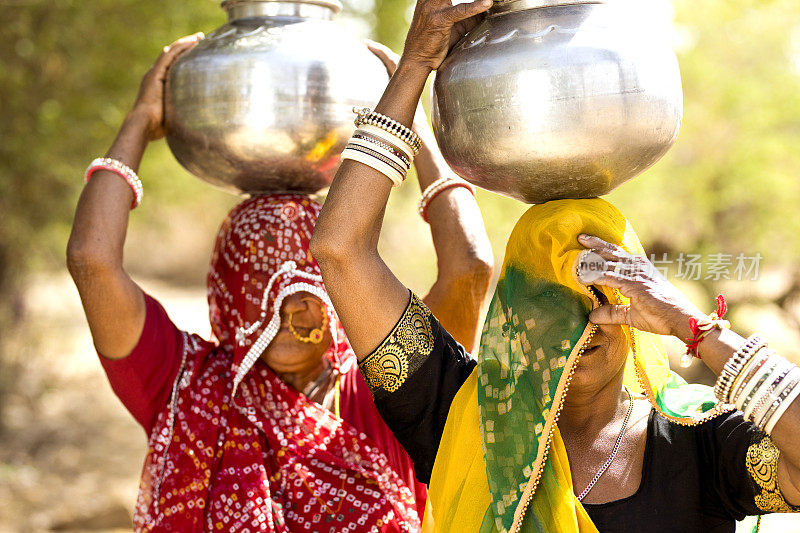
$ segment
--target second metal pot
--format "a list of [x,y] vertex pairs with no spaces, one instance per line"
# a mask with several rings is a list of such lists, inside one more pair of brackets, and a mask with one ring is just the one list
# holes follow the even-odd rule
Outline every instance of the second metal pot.
[[532,204],[562,198],[578,198],[602,195],[645,170],[663,156],[676,140],[682,117],[682,90],[677,60],[664,31],[641,13],[627,11],[611,2],[521,0],[495,4],[487,18],[457,45],[438,71],[434,85],[433,118],[435,132],[445,158],[455,171],[473,184]]

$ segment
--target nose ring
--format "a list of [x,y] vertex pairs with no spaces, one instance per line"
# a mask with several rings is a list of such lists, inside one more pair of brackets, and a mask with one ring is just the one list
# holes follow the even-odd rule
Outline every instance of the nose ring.
[[299,341],[303,343],[309,343],[317,345],[321,343],[329,323],[329,319],[328,314],[323,304],[312,298],[303,298],[302,301],[315,301],[320,307],[323,317],[322,325],[318,328],[313,328],[307,337],[303,337],[297,332],[292,323],[293,313],[289,313],[288,320],[288,327],[293,336]]

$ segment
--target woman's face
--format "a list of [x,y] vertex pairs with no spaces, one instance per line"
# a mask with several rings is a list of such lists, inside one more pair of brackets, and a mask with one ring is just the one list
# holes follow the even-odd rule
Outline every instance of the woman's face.
[[621,326],[617,325],[598,325],[594,335],[586,345],[576,368],[571,384],[571,388],[590,392],[601,389],[617,377],[624,369],[629,349],[627,339]]
[[283,300],[280,312],[281,320],[280,329],[274,338],[261,355],[261,359],[274,371],[279,374],[311,372],[319,367],[322,357],[331,345],[332,339],[330,328],[326,324],[322,341],[318,345],[311,342],[302,342],[293,335],[289,327],[291,314],[291,323],[298,335],[302,337],[308,337],[312,330],[322,328],[324,320],[325,307],[319,298],[306,292],[298,292],[288,296]]

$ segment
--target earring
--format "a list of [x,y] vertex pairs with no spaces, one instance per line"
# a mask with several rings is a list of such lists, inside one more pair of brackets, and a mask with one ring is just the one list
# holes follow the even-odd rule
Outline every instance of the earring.
[[[297,332],[292,323],[293,313],[290,313],[288,317],[288,327],[293,336],[299,341],[305,343],[311,343],[316,345],[321,343],[329,323],[329,318],[326,310],[324,306],[321,302],[317,302],[321,309],[323,317],[323,321],[320,328],[313,328],[307,337],[303,337]],[[302,301],[316,301],[314,298],[303,298]]]

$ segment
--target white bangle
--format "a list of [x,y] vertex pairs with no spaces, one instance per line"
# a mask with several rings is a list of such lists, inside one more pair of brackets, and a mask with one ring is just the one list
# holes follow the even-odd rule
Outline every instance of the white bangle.
[[97,158],[91,162],[85,173],[85,182],[88,182],[95,172],[101,170],[106,170],[118,175],[126,181],[131,188],[134,194],[134,199],[130,208],[133,209],[139,205],[143,197],[143,187],[141,181],[136,173],[128,166],[117,159],[109,158]]
[[366,140],[358,138],[351,138],[347,146],[357,146],[365,149],[370,153],[375,153],[379,155],[379,159],[382,159],[399,172],[405,177],[411,166],[406,165],[405,161],[386,148],[369,140]]
[[752,410],[751,421],[761,428],[763,428],[773,415],[779,406],[779,400],[787,394],[800,377],[800,369],[779,356],[775,355],[776,358],[779,358],[781,363],[779,371],[773,372],[774,376],[771,386],[757,399],[758,406]]
[[378,127],[368,124],[363,124],[356,129],[356,133],[363,132],[378,137],[384,141],[392,144],[406,155],[409,161],[412,162],[416,153],[411,146],[402,139]]
[[781,397],[788,386],[798,377],[795,366],[783,359],[779,371],[775,372],[771,384],[758,399],[755,406],[751,412],[751,421],[762,430],[771,415],[775,410],[773,407],[774,402]]
[[755,396],[758,388],[762,386],[766,381],[775,365],[775,362],[768,358],[767,360],[748,381],[743,388],[741,393],[736,403],[736,407],[743,412]]
[[733,381],[729,394],[729,403],[735,405],[741,396],[741,394],[756,371],[764,364],[772,352],[766,348],[762,348],[756,352],[752,358],[745,364]]
[[352,142],[356,140],[364,142],[368,142],[390,152],[391,154],[402,162],[406,170],[410,170],[412,160],[407,153],[396,144],[399,144],[384,139],[363,130],[356,130],[350,140]]
[[358,153],[369,157],[379,163],[381,163],[381,167],[372,167],[382,169],[386,167],[394,171],[389,177],[396,186],[399,186],[405,179],[406,173],[402,166],[398,162],[374,147],[358,145],[351,142],[345,148],[349,154]]
[[742,410],[745,419],[753,421],[752,417],[753,411],[759,400],[770,386],[776,376],[776,372],[781,367],[780,362],[774,355],[762,368],[752,380],[753,384],[749,391],[745,390],[744,399],[741,406],[738,408]]
[[378,171],[392,181],[394,187],[398,187],[402,184],[403,176],[395,169],[375,157],[348,147],[342,152],[341,159],[344,160],[349,159],[363,164]]
[[414,156],[418,153],[421,146],[421,138],[409,128],[397,121],[380,113],[373,111],[368,108],[353,108],[353,112],[357,115],[355,122],[356,127],[360,127],[365,124],[375,126],[388,132],[407,143],[412,148]]
[[445,176],[436,180],[427,187],[423,192],[418,204],[418,212],[423,219],[428,223],[427,210],[430,202],[438,195],[447,189],[457,187],[463,187],[469,190],[474,197],[476,189],[469,183],[462,179],[451,176]]
[[789,391],[785,396],[774,401],[778,403],[777,407],[769,416],[764,427],[766,433],[771,434],[775,426],[780,419],[789,407],[797,398],[800,394],[800,377],[786,387],[791,389]]
[[714,394],[719,401],[725,403],[730,403],[730,389],[735,379],[748,362],[759,350],[768,344],[759,335],[755,334],[749,337],[743,344],[726,362],[718,378],[714,387]]

